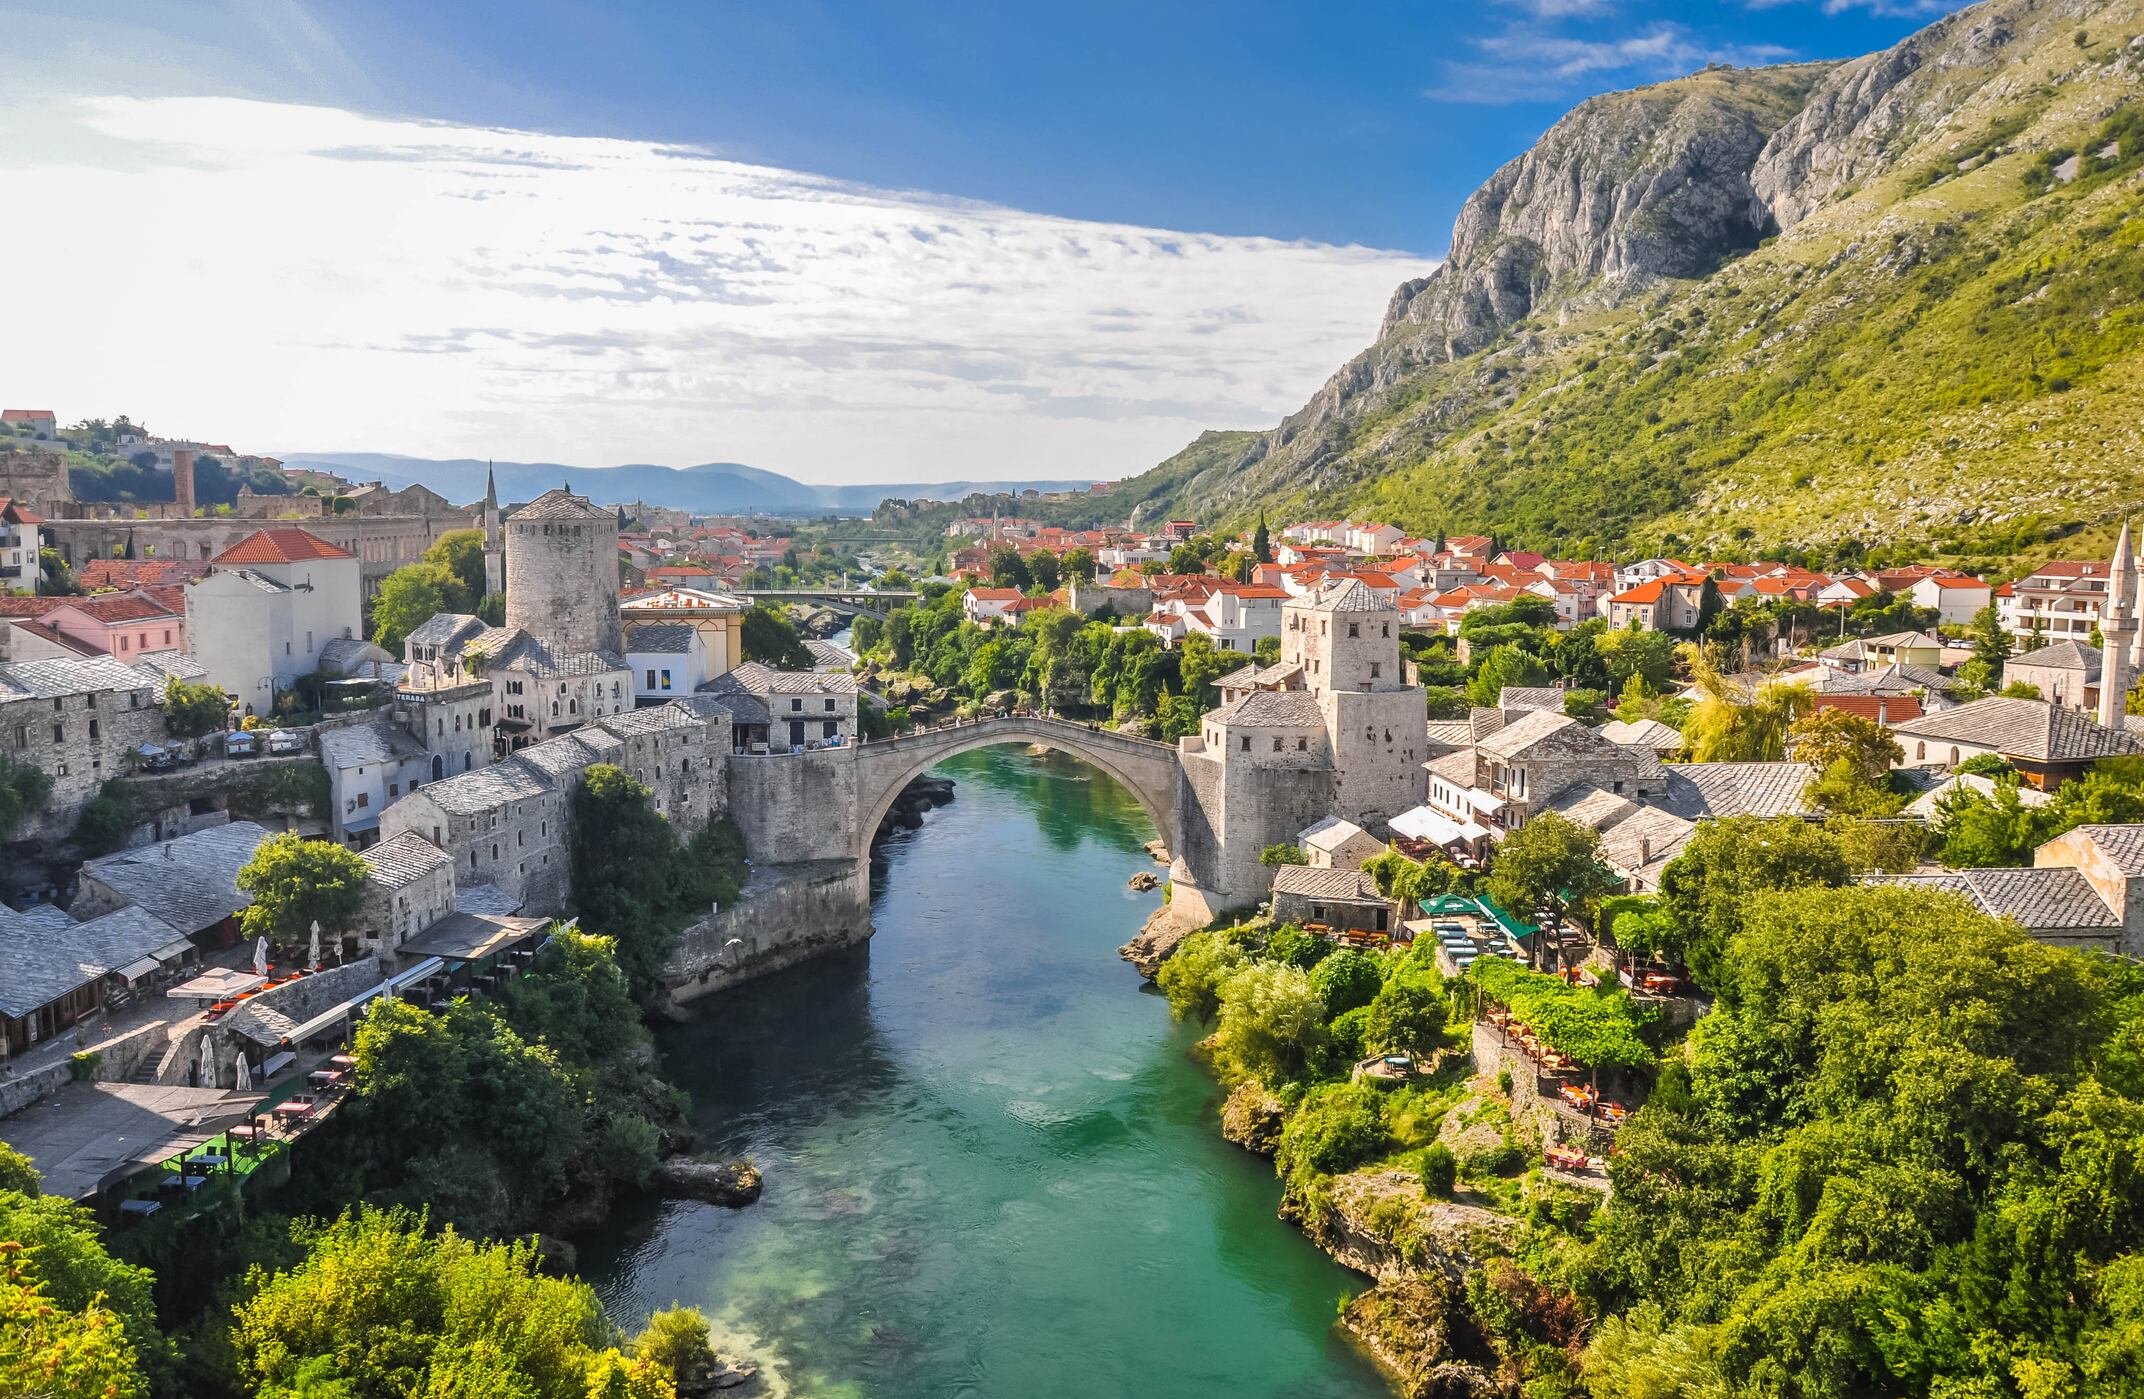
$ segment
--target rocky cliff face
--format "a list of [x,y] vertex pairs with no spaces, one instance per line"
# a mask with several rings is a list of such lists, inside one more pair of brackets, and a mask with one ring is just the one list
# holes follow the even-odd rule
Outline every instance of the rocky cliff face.
[[[1982,367],[2050,333],[2008,310],[2026,235],[2042,239],[2031,265],[2059,264],[2091,301],[2130,275],[2105,248],[2077,257],[2073,233],[2122,213],[2142,182],[2032,209],[2020,175],[2040,151],[2076,149],[2125,103],[2144,97],[2144,0],[1984,0],[1882,52],[1846,62],[1751,70],[1719,69],[1582,103],[1465,201],[1445,264],[1393,295],[1376,343],[1341,368],[1304,407],[1264,434],[1207,438],[1119,491],[1149,509],[1234,524],[1259,510],[1374,511],[1416,531],[1494,529],[1544,547],[1575,533],[1597,544],[1660,547],[1679,528],[1686,544],[1724,526],[1732,538],[1801,542],[1863,530],[1870,502],[1901,481],[1952,480],[1940,453],[1983,443],[2047,442],[2052,414],[2028,400],[2085,384],[2080,374],[2037,372],[1975,392],[1985,421],[1956,421],[1956,384]],[[1854,331],[1894,313],[1911,321],[1875,358],[1943,368],[1918,386],[1861,367],[1878,394],[1832,431],[1810,431],[1807,416],[1841,397],[1812,395],[1780,413],[1775,395],[1709,399],[1703,386],[1724,377],[1793,390],[1834,376]],[[1945,519],[2014,519],[2073,509],[2063,479],[1965,466]],[[1997,310],[1971,327],[1972,343],[1923,308],[1982,299]],[[1783,498],[1812,480],[1833,486],[1831,517]],[[1879,467],[1914,435],[1931,461],[1910,475]],[[2115,470],[2140,477],[2111,437],[2090,447]],[[2063,416],[2110,422],[2074,393]],[[1772,528],[1745,529],[1750,513],[1776,512]]]

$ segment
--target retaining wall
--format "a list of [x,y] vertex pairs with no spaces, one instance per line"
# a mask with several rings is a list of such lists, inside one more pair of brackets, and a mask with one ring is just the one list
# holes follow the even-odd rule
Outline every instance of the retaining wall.
[[667,1014],[683,1016],[693,1003],[728,988],[870,937],[867,866],[851,860],[821,860],[808,863],[754,867],[740,902],[692,925],[680,934],[664,972],[659,1007]]

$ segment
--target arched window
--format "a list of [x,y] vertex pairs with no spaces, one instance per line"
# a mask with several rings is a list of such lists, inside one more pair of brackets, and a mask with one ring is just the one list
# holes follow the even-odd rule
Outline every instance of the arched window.
[[440,780],[444,775],[443,756],[435,754],[432,759],[431,769],[433,781]]

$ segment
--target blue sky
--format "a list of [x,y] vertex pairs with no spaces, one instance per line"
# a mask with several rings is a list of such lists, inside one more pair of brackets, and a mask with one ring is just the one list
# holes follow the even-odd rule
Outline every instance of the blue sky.
[[[1371,340],[1393,287],[1432,270],[1465,194],[1582,97],[1702,67],[1857,54],[1891,43],[1948,6],[1897,0],[1642,4],[1629,0],[1475,0],[1471,3],[828,5],[539,0],[197,0],[0,0],[0,178],[68,217],[10,221],[9,263],[40,270],[10,285],[10,312],[42,333],[0,342],[0,397],[74,418],[128,412],[156,430],[259,450],[371,450],[596,464],[737,460],[819,481],[1120,477],[1151,465],[1209,427],[1268,428]],[[214,354],[174,354],[162,335],[111,335],[85,290]]]
[[[1885,46],[1949,8],[1945,0],[1672,0],[1334,0],[1330,3],[996,3],[968,0],[896,5],[680,0],[455,0],[387,0],[329,5],[145,5],[123,2],[93,8],[122,19],[101,32],[149,69],[162,49],[182,66],[169,79],[183,88],[329,103],[385,114],[704,145],[737,159],[896,188],[916,188],[1069,217],[1441,253],[1463,196],[1582,96],[1683,73],[1708,61],[1748,63],[1849,56]],[[75,0],[26,7],[42,28],[86,32]]]

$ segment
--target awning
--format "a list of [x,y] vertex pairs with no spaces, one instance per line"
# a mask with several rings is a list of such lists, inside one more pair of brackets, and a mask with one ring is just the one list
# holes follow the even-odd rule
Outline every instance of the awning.
[[182,960],[195,951],[194,945],[189,938],[180,938],[157,949],[150,955],[159,962],[172,962]]
[[183,998],[215,1001],[229,999],[258,989],[268,984],[265,976],[216,967],[170,990],[169,995]]
[[379,812],[375,811],[357,819],[345,821],[342,828],[347,832],[354,833],[375,830],[379,827],[381,817]]
[[1478,789],[1470,789],[1465,793],[1468,803],[1476,810],[1484,814],[1493,814],[1502,809],[1506,804],[1505,800]]
[[1491,834],[1487,828],[1473,821],[1457,822],[1426,806],[1412,809],[1393,818],[1389,824],[1394,832],[1409,839],[1442,846],[1474,843]]
[[118,969],[113,974],[130,983],[152,974],[159,970],[161,965],[155,957],[144,957]]

